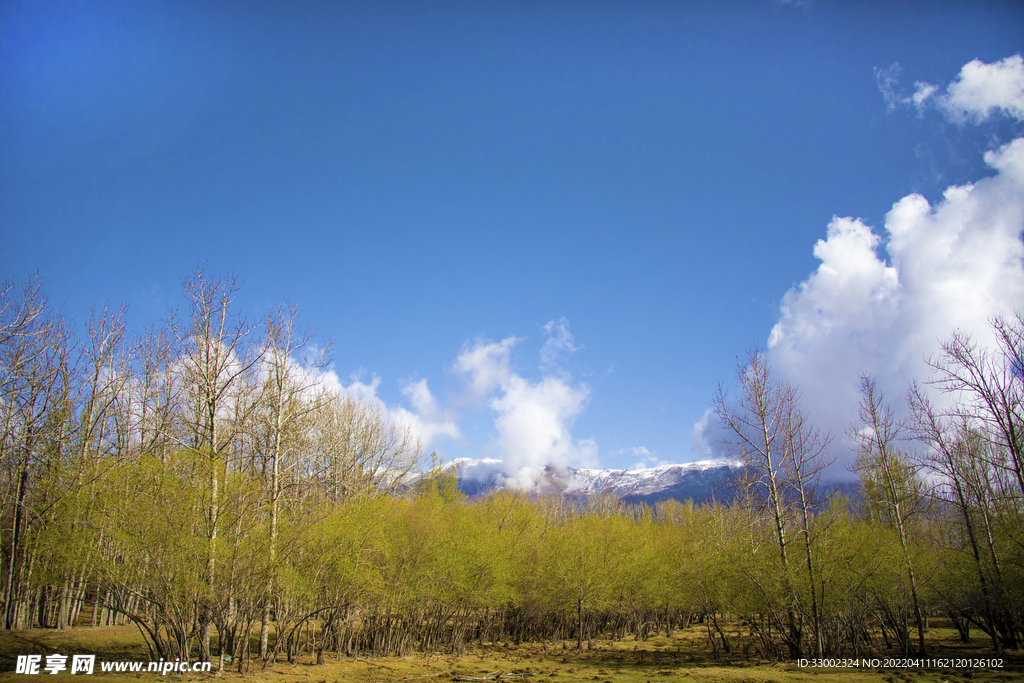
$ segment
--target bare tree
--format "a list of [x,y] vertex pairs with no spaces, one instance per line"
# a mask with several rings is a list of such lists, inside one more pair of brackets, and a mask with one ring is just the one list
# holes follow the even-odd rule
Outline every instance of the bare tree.
[[41,351],[40,338],[45,336],[48,326],[42,318],[47,306],[47,301],[37,278],[16,289],[14,283],[9,281],[0,285],[0,409],[3,421],[0,436],[0,462],[5,464],[13,457],[17,431],[23,426],[18,422],[17,397],[24,384],[25,377],[24,368],[34,360],[37,353]]
[[[38,275],[20,287],[20,296],[18,296],[13,280],[0,283],[0,348],[7,349],[23,348],[17,343],[20,337],[39,335],[41,328],[34,324],[45,313],[47,301],[41,290],[41,285]],[[2,397],[8,385],[24,360],[16,354],[4,353],[0,369],[0,397]]]
[[905,453],[896,446],[900,438],[901,427],[891,407],[885,401],[872,378],[864,375],[861,382],[862,393],[859,412],[859,425],[852,425],[848,433],[860,445],[861,451],[855,466],[864,485],[867,502],[875,507],[883,521],[892,526],[897,532],[908,574],[919,639],[919,654],[925,655],[924,625],[913,561],[910,552],[910,520],[917,513],[920,500],[920,485],[915,468]]
[[123,342],[125,337],[124,306],[112,313],[107,305],[98,316],[94,310],[85,324],[86,334],[84,340],[79,340],[85,368],[81,418],[79,424],[80,459],[85,461],[91,451],[98,454],[104,450],[103,442],[109,441],[109,435],[104,433],[109,419],[113,416],[117,403],[127,399],[129,379],[124,355]]
[[994,317],[992,326],[996,334],[997,352],[982,347],[966,333],[957,331],[942,346],[942,354],[928,361],[936,376],[931,383],[942,391],[954,395],[959,401],[958,412],[969,421],[980,423],[980,432],[987,435],[1009,454],[1008,466],[1018,485],[1020,494],[1024,496],[1024,314],[1017,312],[1013,317]]
[[789,536],[790,506],[785,494],[785,479],[788,462],[792,457],[791,435],[786,432],[794,427],[794,391],[787,384],[778,382],[772,375],[763,353],[756,349],[748,353],[746,362],[737,365],[738,398],[735,404],[730,401],[723,386],[719,385],[713,407],[717,417],[730,433],[727,445],[731,454],[747,466],[748,486],[751,500],[759,502],[767,509],[772,525],[783,574],[782,581],[790,601],[786,608],[788,633],[787,642],[791,657],[798,658],[802,652],[801,631],[796,619],[795,594],[789,559]]
[[[125,338],[124,305],[114,312],[106,304],[101,312],[91,311],[82,337],[75,337],[76,367],[65,366],[75,375],[64,380],[67,385],[74,385],[75,394],[69,403],[74,405],[73,435],[60,439],[60,448],[68,451],[64,460],[68,468],[63,481],[55,489],[50,505],[55,505],[58,497],[68,494],[73,496],[64,507],[70,516],[55,522],[65,527],[69,536],[83,536],[80,540],[91,538],[89,517],[95,498],[95,491],[91,484],[102,476],[107,463],[112,462],[128,451],[130,440],[130,379],[129,364],[124,343]],[[63,584],[60,588],[60,606],[55,619],[58,629],[71,626],[84,598],[85,578],[96,551],[95,543],[87,543],[80,551],[78,560],[69,566],[55,568],[63,575]]]
[[13,315],[2,325],[6,331],[0,349],[3,384],[0,400],[3,428],[0,450],[2,517],[10,522],[8,541],[5,548],[3,597],[5,629],[20,628],[26,625],[30,617],[25,583],[30,572],[32,555],[27,550],[25,540],[31,526],[39,517],[39,510],[33,506],[38,476],[59,468],[67,446],[71,440],[71,419],[74,413],[75,370],[72,365],[69,335],[61,317],[45,314],[45,301],[36,284],[23,287],[21,302],[4,310]]
[[[226,456],[244,426],[239,418],[245,410],[241,402],[244,398],[243,385],[260,361],[260,355],[254,344],[247,348],[246,342],[253,329],[231,308],[239,286],[235,277],[211,281],[200,266],[194,274],[183,282],[183,291],[187,301],[187,309],[183,321],[173,316],[169,327],[181,353],[180,362],[184,382],[191,399],[193,448],[205,454],[209,465],[210,495],[207,523],[209,544],[208,551],[207,584],[212,592],[215,580],[221,471],[226,465]],[[212,619],[212,605],[208,605],[203,614],[200,659],[209,660],[209,629]]]
[[410,484],[409,477],[423,457],[422,445],[409,426],[397,424],[388,417],[380,405],[363,402],[349,396],[331,393],[325,396],[314,416],[315,422],[311,428],[310,451],[312,455],[308,480],[318,482],[326,498],[330,500],[343,500],[350,497],[372,493],[391,494]]
[[172,341],[166,328],[150,329],[136,341],[133,353],[136,379],[132,387],[134,409],[132,413],[140,453],[156,456],[165,464],[173,447],[186,445],[182,437],[179,423],[183,417],[180,404],[182,383],[176,373],[175,360],[172,356]]
[[329,363],[329,349],[310,346],[315,333],[298,329],[298,312],[295,306],[279,306],[271,309],[266,322],[266,336],[263,347],[261,406],[260,419],[255,421],[254,427],[259,433],[256,443],[263,463],[263,473],[267,481],[269,512],[269,551],[270,573],[263,611],[259,647],[260,658],[267,659],[268,652],[270,615],[274,596],[274,578],[277,559],[278,519],[282,469],[284,462],[291,462],[294,469],[295,454],[292,447],[298,440],[295,432],[301,427],[300,422],[321,406],[325,394],[317,390],[322,381],[321,371]]
[[798,508],[800,527],[798,532],[802,540],[811,594],[812,626],[814,631],[815,657],[820,658],[824,657],[817,568],[813,550],[812,511],[817,501],[821,473],[835,461],[826,452],[832,438],[810,424],[806,416],[799,408],[797,395],[794,389],[788,388],[784,393],[783,431],[786,456],[783,461],[786,486],[795,498]]

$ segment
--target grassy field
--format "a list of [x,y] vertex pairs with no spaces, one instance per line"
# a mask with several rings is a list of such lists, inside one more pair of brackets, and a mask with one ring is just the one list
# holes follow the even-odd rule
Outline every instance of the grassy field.
[[[696,627],[668,638],[663,635],[642,642],[595,640],[593,649],[574,650],[572,642],[516,645],[499,643],[469,646],[463,656],[417,654],[403,658],[355,659],[326,655],[324,664],[316,665],[308,654],[292,665],[282,660],[264,667],[257,660],[243,677],[230,664],[209,674],[101,673],[100,661],[149,661],[141,636],[133,626],[80,628],[65,631],[43,630],[0,632],[0,680],[30,680],[28,676],[14,673],[17,654],[97,654],[96,671],[87,680],[117,681],[160,678],[177,681],[200,681],[214,678],[271,683],[308,683],[409,681],[425,683],[518,674],[517,679],[540,682],[601,681],[609,683],[656,683],[664,681],[751,683],[758,681],[826,683],[833,681],[883,681],[887,683],[911,683],[1024,680],[1024,656],[1017,652],[1003,658],[1004,668],[850,669],[802,669],[794,662],[773,662],[748,658],[737,652],[713,660],[702,631]],[[980,639],[961,646],[952,630],[938,627],[930,631],[931,658],[993,657]],[[83,675],[40,673],[47,680],[82,680]]]

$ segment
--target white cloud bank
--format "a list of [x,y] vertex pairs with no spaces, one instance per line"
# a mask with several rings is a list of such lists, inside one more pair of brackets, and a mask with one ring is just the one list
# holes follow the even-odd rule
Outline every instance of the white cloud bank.
[[566,319],[548,322],[541,330],[549,337],[541,352],[542,369],[546,372],[539,381],[528,380],[512,370],[510,358],[512,348],[522,340],[512,336],[497,342],[479,339],[464,348],[452,366],[452,372],[467,375],[469,392],[476,398],[490,397],[487,404],[496,413],[494,423],[497,434],[487,447],[500,457],[504,483],[519,488],[528,488],[537,482],[546,466],[563,468],[571,464],[591,466],[596,463],[597,446],[591,439],[574,440],[570,430],[573,422],[589,402],[590,390],[586,384],[574,384],[567,371],[555,366],[560,356],[577,351]]
[[[818,241],[813,254],[822,262],[810,277],[784,294],[779,320],[767,340],[773,368],[802,390],[806,409],[837,436],[856,418],[859,376],[872,373],[890,398],[900,402],[911,379],[930,376],[925,361],[956,328],[967,332],[983,343],[992,343],[988,320],[1024,307],[1024,137],[987,153],[984,158],[996,174],[972,184],[949,187],[934,207],[920,194],[911,194],[896,202],[886,216],[884,237],[857,218],[835,217],[828,226],[826,238]],[[894,93],[895,74],[882,72],[878,82],[887,101],[921,106],[932,98],[951,122],[980,122],[997,112],[1024,120],[1024,63],[1019,55],[989,65],[972,60],[941,96],[938,87],[918,82],[916,97],[901,98]],[[707,417],[694,426],[694,449],[702,453],[714,448],[706,436],[711,429]],[[888,259],[878,256],[882,246]]]

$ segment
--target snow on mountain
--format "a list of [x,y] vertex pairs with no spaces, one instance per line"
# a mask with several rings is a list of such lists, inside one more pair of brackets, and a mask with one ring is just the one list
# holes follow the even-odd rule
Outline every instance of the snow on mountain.
[[[532,494],[543,495],[560,494],[568,498],[581,500],[593,495],[611,493],[630,503],[651,503],[666,499],[692,500],[696,503],[705,503],[714,500],[728,502],[733,498],[732,485],[744,466],[735,460],[709,460],[685,464],[669,465],[645,469],[612,470],[608,469],[546,468],[526,491]],[[501,460],[460,458],[445,466],[453,469],[459,481],[459,487],[466,495],[477,496],[510,488],[507,484]]]
[[702,499],[707,498],[714,494],[717,486],[720,494],[725,495],[733,478],[742,468],[742,463],[730,460],[711,460],[684,464],[677,464],[645,469],[608,470],[602,469],[572,469],[565,494],[575,497],[582,497],[602,493],[613,493],[626,500],[639,499],[656,499],[677,498],[677,494],[691,493]]

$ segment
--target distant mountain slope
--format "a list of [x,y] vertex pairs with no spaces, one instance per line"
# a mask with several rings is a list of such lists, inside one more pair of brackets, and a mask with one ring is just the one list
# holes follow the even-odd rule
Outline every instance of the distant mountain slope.
[[733,485],[737,477],[742,471],[744,465],[735,461],[702,461],[688,464],[669,465],[641,470],[608,470],[582,469],[572,470],[569,478],[570,484],[564,493],[569,496],[582,498],[596,493],[613,493],[628,503],[649,503],[670,499],[682,501],[693,500],[696,504],[714,501],[729,502],[734,496]]
[[[730,460],[716,460],[632,470],[586,469],[571,468],[557,469],[547,466],[527,488],[529,493],[540,495],[560,494],[569,499],[582,500],[589,496],[610,493],[630,503],[651,503],[671,499],[682,501],[691,500],[699,504],[713,501],[730,502],[734,496],[733,483],[744,467],[739,462]],[[455,471],[461,492],[474,497],[509,488],[501,471],[501,461],[487,460],[458,459],[447,465]]]

